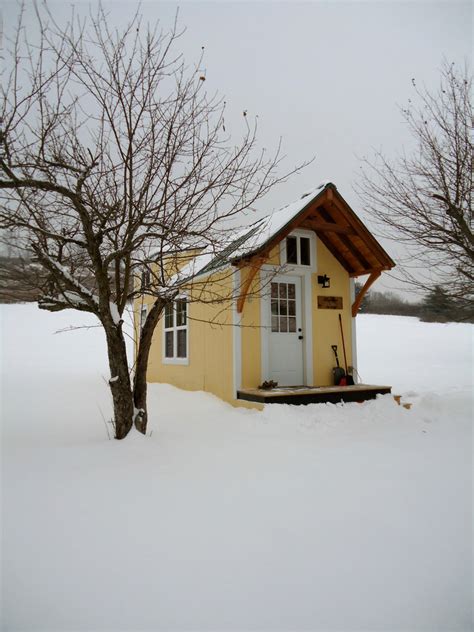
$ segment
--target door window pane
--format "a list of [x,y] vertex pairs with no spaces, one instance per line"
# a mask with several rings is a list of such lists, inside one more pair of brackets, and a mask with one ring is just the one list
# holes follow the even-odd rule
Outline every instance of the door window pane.
[[295,333],[297,329],[296,316],[296,286],[292,283],[272,283],[272,294],[275,298],[271,298],[271,332]]

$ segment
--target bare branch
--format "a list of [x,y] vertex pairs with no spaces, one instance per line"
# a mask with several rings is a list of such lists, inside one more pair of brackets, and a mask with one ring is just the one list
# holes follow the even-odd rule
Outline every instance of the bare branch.
[[445,61],[442,66],[440,86],[437,91],[420,88],[413,81],[418,103],[416,109],[413,105],[401,110],[418,148],[411,156],[402,155],[397,161],[389,161],[379,151],[373,160],[365,159],[362,179],[357,188],[369,212],[377,224],[380,235],[405,244],[412,264],[419,269],[413,274],[405,267],[406,281],[426,291],[441,284],[450,295],[470,302],[474,301],[474,247],[472,197],[473,158],[471,93],[472,78],[467,67],[461,70]]
[[[102,5],[83,20],[72,11],[68,25],[60,25],[46,4],[35,5],[37,32],[25,33],[21,15],[17,29],[6,43],[9,73],[2,89],[0,144],[0,229],[6,237],[13,236],[25,262],[9,272],[11,281],[23,269],[43,308],[52,311],[72,308],[95,313],[104,327],[108,350],[117,437],[125,436],[135,415],[121,318],[129,303],[144,293],[151,302],[135,357],[135,409],[145,410],[146,369],[153,332],[166,304],[182,289],[182,278],[177,273],[176,253],[219,255],[234,238],[240,215],[250,210],[273,187],[306,164],[282,174],[280,146],[273,156],[258,148],[256,122],[251,125],[245,116],[240,130],[224,132],[225,102],[217,95],[208,95],[198,72],[202,59],[194,66],[186,66],[176,48],[180,35],[176,20],[169,32],[143,25],[138,11],[122,31],[113,31]],[[195,300],[224,304],[234,297],[228,282],[214,288],[190,274]],[[144,269],[150,273],[150,283],[143,287],[138,280]],[[139,412],[140,424],[146,423],[146,413]]]

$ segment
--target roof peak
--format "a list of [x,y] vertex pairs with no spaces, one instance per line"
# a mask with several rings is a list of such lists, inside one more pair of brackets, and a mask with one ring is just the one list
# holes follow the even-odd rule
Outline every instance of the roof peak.
[[308,197],[314,197],[322,192],[326,188],[330,186],[336,189],[336,187],[330,180],[325,180],[318,185],[314,188],[304,192],[299,198],[295,199],[283,206],[275,209],[271,211],[268,215],[264,216],[263,219],[269,218],[273,215],[282,211],[293,205],[300,204],[301,200]]

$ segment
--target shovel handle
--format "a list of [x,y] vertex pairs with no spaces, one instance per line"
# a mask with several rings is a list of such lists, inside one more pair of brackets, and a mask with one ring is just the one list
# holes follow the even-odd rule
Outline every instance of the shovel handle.
[[337,345],[331,345],[331,347],[334,353],[337,367],[338,368],[340,367],[338,358],[337,349]]

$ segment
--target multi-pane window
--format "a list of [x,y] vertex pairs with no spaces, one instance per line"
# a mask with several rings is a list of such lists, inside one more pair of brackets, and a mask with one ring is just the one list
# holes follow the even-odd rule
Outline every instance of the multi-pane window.
[[283,283],[271,282],[271,328],[272,332],[292,333],[296,331],[296,299],[295,284],[291,283]]
[[297,237],[287,237],[286,242],[287,263],[297,264]]
[[306,266],[311,266],[310,241],[309,237],[295,236],[290,236],[286,238],[286,257],[287,263]]
[[165,336],[164,342],[165,346],[165,358],[172,359],[187,359],[187,304],[185,299],[178,299],[172,303],[167,304],[165,308],[165,320],[164,324]]

